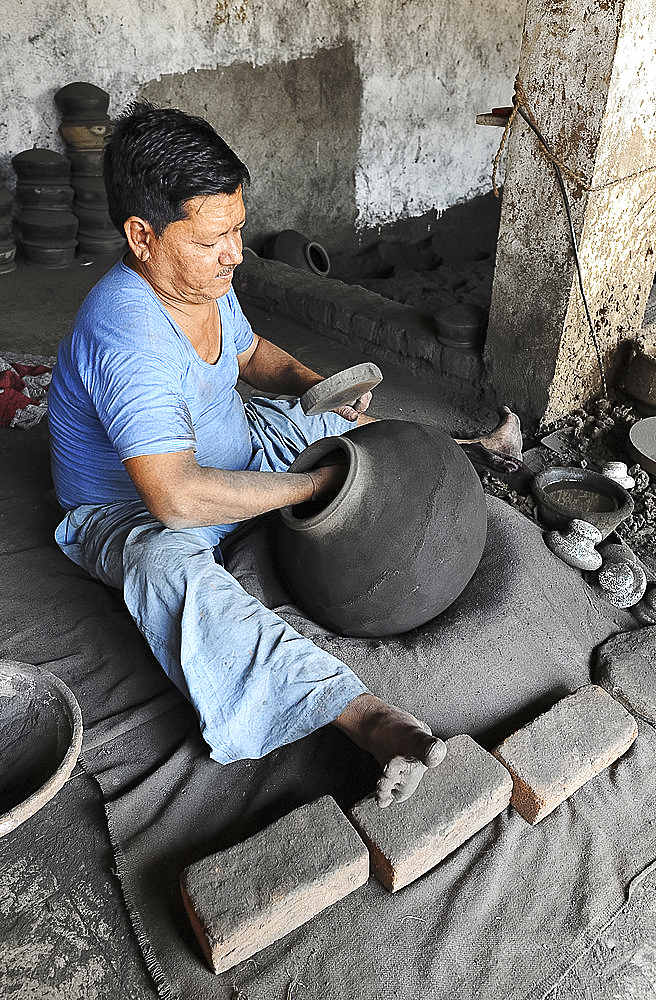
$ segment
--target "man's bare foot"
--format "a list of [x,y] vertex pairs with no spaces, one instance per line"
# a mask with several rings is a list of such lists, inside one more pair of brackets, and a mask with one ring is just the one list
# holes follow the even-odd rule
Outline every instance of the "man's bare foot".
[[522,437],[519,417],[506,406],[501,406],[500,411],[500,421],[489,434],[476,438],[458,442],[462,444],[480,444],[489,451],[522,461]]
[[480,472],[491,471],[497,476],[520,490],[533,478],[522,460],[522,438],[519,417],[505,405],[499,409],[501,418],[497,425],[489,434],[473,439],[456,439],[472,464]]
[[376,696],[366,693],[355,698],[337,718],[333,724],[340,729],[357,745],[371,754],[382,766],[382,774],[377,784],[376,793],[377,805],[385,808],[394,802],[401,802],[410,797],[418,786],[427,768],[435,767],[444,759],[446,748],[444,742],[433,735],[429,727],[408,713],[389,705]]

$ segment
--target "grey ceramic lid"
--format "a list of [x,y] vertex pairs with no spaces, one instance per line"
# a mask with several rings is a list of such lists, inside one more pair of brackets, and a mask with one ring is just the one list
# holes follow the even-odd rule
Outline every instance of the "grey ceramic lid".
[[372,363],[366,362],[341,371],[325,379],[305,392],[300,399],[302,409],[308,415],[314,415],[332,410],[341,406],[350,404],[372,389],[382,381],[383,376],[378,366]]

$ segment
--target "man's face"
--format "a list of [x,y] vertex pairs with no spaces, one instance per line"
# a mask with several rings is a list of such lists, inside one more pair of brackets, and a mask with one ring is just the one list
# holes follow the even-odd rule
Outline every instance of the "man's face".
[[175,299],[190,303],[198,303],[221,297],[229,291],[234,268],[243,261],[241,230],[245,221],[245,210],[241,187],[235,193],[195,197],[186,203],[187,218],[168,225],[160,237],[151,241],[148,265],[149,278],[158,292]]

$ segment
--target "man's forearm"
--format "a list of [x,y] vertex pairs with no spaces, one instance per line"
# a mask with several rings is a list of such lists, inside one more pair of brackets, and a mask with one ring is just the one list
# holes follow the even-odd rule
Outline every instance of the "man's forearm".
[[265,339],[260,338],[256,348],[248,362],[240,372],[240,377],[252,387],[261,391],[293,396],[301,396],[307,389],[323,380],[323,376],[316,373],[283,350]]
[[313,476],[305,474],[273,473],[221,470],[199,467],[198,472],[182,495],[177,497],[177,509],[168,513],[167,526],[176,528],[227,523],[246,520],[285,506],[309,500],[315,491]]
[[330,491],[338,489],[344,477],[344,472],[335,467],[320,467],[305,473],[277,473],[223,470],[198,466],[191,453],[173,453],[125,460],[126,467],[141,497],[152,514],[168,527],[177,529],[242,521],[283,507],[326,496]]

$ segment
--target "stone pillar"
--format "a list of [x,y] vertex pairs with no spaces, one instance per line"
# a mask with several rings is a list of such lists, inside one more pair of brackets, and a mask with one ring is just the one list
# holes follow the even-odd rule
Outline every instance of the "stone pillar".
[[[641,326],[656,267],[656,89],[652,83],[656,45],[656,0],[528,0],[518,74],[538,125],[555,156],[587,179],[590,189],[564,176],[578,244],[587,298],[609,385],[620,360],[622,342],[633,338]],[[601,393],[598,364],[579,289],[563,203],[555,172],[526,121],[517,116],[509,136],[501,222],[486,349],[487,370],[499,399],[513,406],[530,425],[562,415]]]

